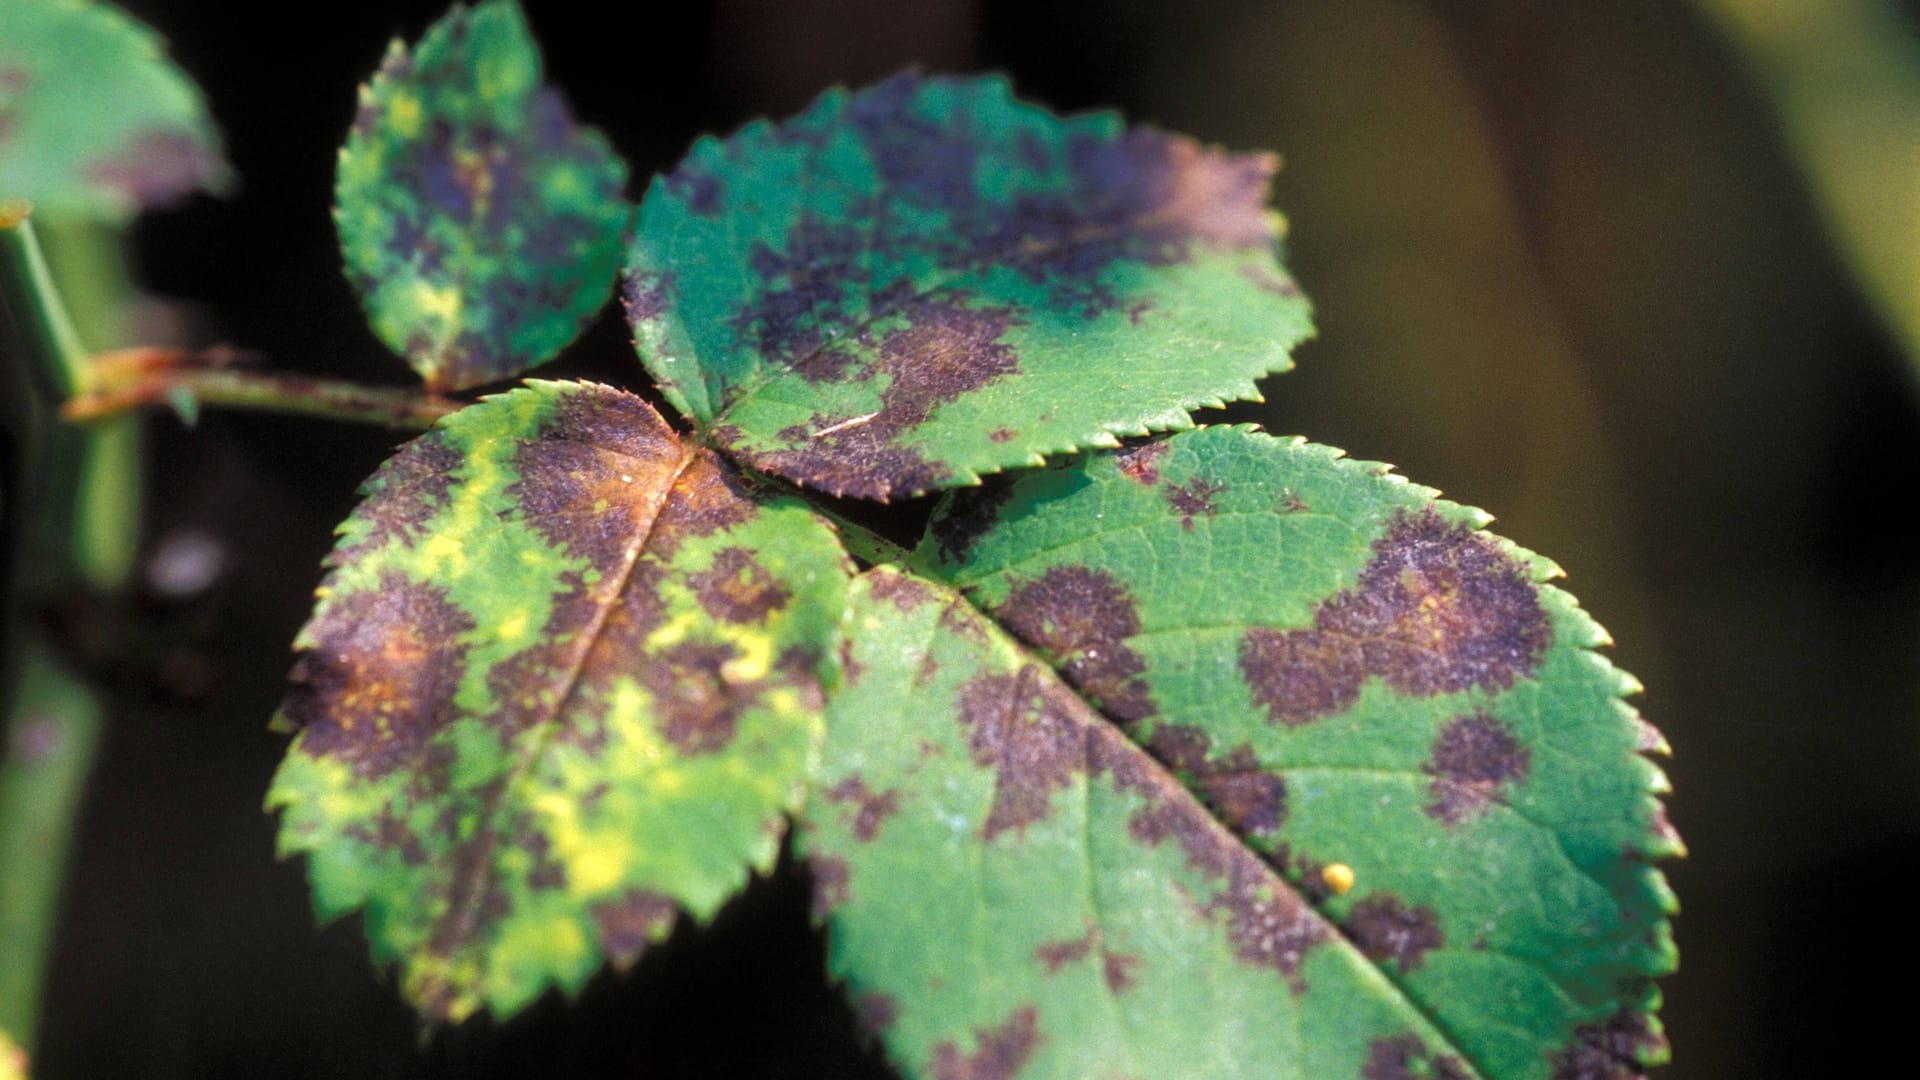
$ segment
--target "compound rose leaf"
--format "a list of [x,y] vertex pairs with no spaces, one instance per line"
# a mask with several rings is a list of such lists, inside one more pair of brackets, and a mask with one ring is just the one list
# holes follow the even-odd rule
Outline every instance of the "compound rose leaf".
[[13,0],[6,5],[0,37],[0,200],[26,200],[42,215],[73,214],[121,222],[142,209],[170,204],[198,189],[219,194],[231,185],[231,173],[222,156],[219,136],[196,85],[167,58],[160,37],[113,6],[83,0]]
[[1665,1058],[1654,980],[1676,966],[1669,922],[1674,900],[1653,861],[1682,851],[1658,800],[1667,782],[1643,752],[1665,750],[1659,735],[1620,700],[1639,687],[1593,651],[1609,639],[1566,593],[1543,582],[1559,572],[1552,564],[1480,529],[1487,517],[1332,449],[1227,427],[1186,433],[1021,477],[986,496],[955,496],[938,511],[915,560],[985,609],[1167,768],[1301,893],[1443,1032],[1452,1052],[1484,1077],[1627,1077]]
[[511,0],[490,0],[470,10],[455,6],[409,51],[397,40],[360,96],[360,107],[338,162],[335,215],[346,272],[360,296],[376,334],[420,372],[431,390],[457,389],[501,379],[546,361],[574,339],[607,300],[618,265],[621,235],[632,213],[622,194],[627,169],[597,130],[576,124],[561,94],[543,82],[541,58],[519,6]]
[[712,452],[683,443],[640,398],[593,384],[535,383],[457,412],[383,464],[343,529],[312,618],[302,631],[279,724],[298,733],[269,793],[268,807],[282,810],[281,851],[307,853],[317,911],[325,919],[363,909],[375,959],[400,963],[404,993],[429,1017],[457,1020],[482,1007],[510,1014],[552,984],[574,990],[607,958],[622,966],[670,928],[679,909],[703,920],[776,855],[785,813],[796,808],[819,747],[823,688],[849,569],[831,529],[795,501],[752,501]]
[[[824,767],[798,836],[815,881],[818,916],[830,926],[830,967],[895,1061],[909,1076],[934,1078],[1173,1077],[1190,1078],[1469,1077],[1468,1068],[1422,1011],[1288,881],[1160,763],[1094,710],[1049,668],[948,588],[881,568],[856,581],[849,601],[846,678],[829,709]],[[1399,1072],[1366,1071],[1383,1059],[1403,1067]]]
[[672,402],[746,463],[830,493],[883,499],[976,482],[981,474],[1039,463],[1043,454],[1114,443],[1116,435],[1190,426],[1189,409],[1257,395],[1255,379],[1289,366],[1288,350],[1309,334],[1308,305],[1276,259],[1279,218],[1265,206],[1273,157],[1230,153],[1101,114],[1063,118],[1013,98],[1005,79],[932,77],[908,73],[854,94],[832,90],[802,115],[780,124],[754,123],[726,140],[704,139],[645,195],[628,258],[625,302],[641,356]]

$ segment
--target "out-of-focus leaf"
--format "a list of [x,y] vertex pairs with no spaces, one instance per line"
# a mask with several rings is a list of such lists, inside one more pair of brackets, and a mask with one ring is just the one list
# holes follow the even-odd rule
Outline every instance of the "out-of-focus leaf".
[[673,403],[750,464],[828,492],[881,499],[974,482],[980,474],[1038,463],[1044,453],[1113,444],[1115,435],[1190,426],[1190,408],[1256,396],[1254,379],[1289,366],[1288,350],[1310,333],[1307,304],[1275,259],[1278,219],[1264,205],[1274,158],[1228,153],[1101,114],[1063,119],[1013,98],[1003,78],[931,78],[907,73],[857,93],[829,92],[803,115],[778,125],[754,123],[726,140],[705,139],[647,192],[629,257],[626,302],[640,354]]
[[1778,110],[1784,131],[1842,251],[1911,360],[1920,366],[1920,122],[1920,40],[1910,10],[1888,0],[1698,0],[1700,7],[1717,20],[1767,87]]
[[621,233],[632,211],[621,195],[627,170],[599,132],[576,124],[559,92],[542,82],[542,62],[521,10],[513,0],[490,0],[471,10],[456,7],[431,28],[412,52],[394,41],[379,70],[361,92],[361,106],[340,157],[336,188],[336,218],[345,266],[378,335],[438,390],[462,388],[510,376],[549,359],[572,340],[604,303],[618,266]]
[[0,1030],[0,1080],[29,1080],[29,1059],[25,1050],[15,1043],[5,1030]]
[[753,503],[711,452],[681,443],[649,406],[629,394],[590,384],[536,383],[456,413],[385,463],[342,529],[277,722],[299,732],[267,800],[284,811],[281,850],[307,853],[317,912],[325,919],[363,908],[375,958],[401,962],[405,994],[432,1017],[458,1019],[481,1007],[508,1014],[551,985],[577,989],[607,955],[623,966],[670,927],[678,907],[703,920],[777,853],[784,812],[795,808],[817,751],[822,703],[819,672],[833,641],[848,569],[831,529],[795,502]]
[[30,200],[43,215],[77,214],[123,221],[144,208],[172,203],[195,190],[224,191],[231,175],[222,157],[219,136],[196,86],[165,55],[160,37],[112,6],[80,0],[0,0],[0,199]]
[[1090,458],[945,505],[916,558],[985,607],[1188,784],[1235,832],[1278,867],[1446,1036],[1449,1045],[1482,1076],[1626,1076],[1664,1058],[1653,978],[1672,971],[1671,894],[1650,861],[1682,850],[1657,800],[1666,780],[1641,754],[1664,744],[1619,698],[1638,685],[1592,651],[1608,638],[1566,593],[1545,584],[1553,565],[1479,529],[1486,517],[1334,450],[1237,428],[1214,428]]
[[830,969],[847,984],[857,1011],[908,1075],[933,1078],[1238,1077],[1429,1077],[1462,1080],[1474,1074],[1417,1005],[1176,778],[965,601],[945,588],[885,568],[857,580],[850,596],[845,684],[832,703],[819,794],[809,802],[800,838],[814,877],[818,912],[831,928]]

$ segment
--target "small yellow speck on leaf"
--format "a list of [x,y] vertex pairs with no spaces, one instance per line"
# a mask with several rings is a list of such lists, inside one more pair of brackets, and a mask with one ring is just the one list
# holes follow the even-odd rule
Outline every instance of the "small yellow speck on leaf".
[[1351,867],[1343,863],[1334,863],[1326,866],[1321,872],[1321,877],[1328,888],[1336,895],[1344,896],[1353,888],[1355,881],[1355,873]]

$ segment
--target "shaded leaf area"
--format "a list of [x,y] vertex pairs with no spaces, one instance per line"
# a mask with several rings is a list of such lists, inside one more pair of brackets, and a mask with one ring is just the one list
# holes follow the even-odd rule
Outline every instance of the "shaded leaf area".
[[883,567],[856,580],[849,602],[845,681],[830,707],[823,772],[798,834],[816,884],[817,913],[830,927],[829,969],[905,1073],[939,1080],[1065,1077],[1427,1077],[1462,1080],[1473,1072],[1383,974],[1175,777],[972,606],[944,587]]
[[360,106],[338,163],[335,213],[346,270],[379,337],[408,360],[433,390],[457,389],[508,377],[548,359],[573,340],[607,299],[618,263],[620,238],[632,210],[621,196],[627,170],[599,131],[576,124],[560,92],[542,82],[542,63],[522,13],[513,0],[492,0],[470,10],[457,6],[432,27],[411,52],[396,40],[360,97]]
[[749,464],[831,493],[883,499],[974,482],[980,474],[1038,463],[1043,454],[1114,442],[1116,435],[1190,426],[1190,408],[1257,396],[1254,379],[1289,366],[1288,350],[1310,333],[1307,303],[1276,260],[1278,220],[1265,206],[1274,157],[1229,153],[1099,113],[1063,119],[1013,98],[1004,78],[936,78],[909,73],[853,94],[832,90],[801,116],[776,125],[758,121],[725,140],[704,139],[646,194],[627,263],[626,303],[640,355],[673,403]]
[[77,0],[13,0],[6,5],[0,44],[0,199],[29,199],[43,215],[76,214],[122,221],[144,208],[169,204],[197,190],[224,191],[232,180],[221,152],[220,139],[196,85],[166,57],[160,37],[112,6]]
[[1667,784],[1642,751],[1665,750],[1659,735],[1619,699],[1638,685],[1592,651],[1608,638],[1566,593],[1541,583],[1558,572],[1550,563],[1480,530],[1486,516],[1334,450],[1239,428],[1212,428],[1098,456],[1018,480],[987,497],[955,498],[937,514],[917,558],[989,610],[1171,770],[1290,881],[1439,1026],[1466,1060],[1489,1077],[1629,1077],[1665,1057],[1652,978],[1673,971],[1672,896],[1650,861],[1682,850],[1656,797]]
[[428,1016],[457,1020],[482,1007],[511,1013],[550,985],[576,989],[607,957],[624,966],[669,929],[679,908],[704,919],[776,854],[785,812],[796,806],[821,737],[821,666],[828,661],[849,568],[830,529],[795,502],[752,503],[711,453],[683,446],[652,409],[633,395],[590,384],[535,383],[460,411],[392,457],[366,485],[366,499],[343,526],[276,721],[299,734],[274,782],[267,805],[284,810],[281,851],[307,853],[317,912],[325,919],[363,908],[375,959],[401,963],[404,993]]

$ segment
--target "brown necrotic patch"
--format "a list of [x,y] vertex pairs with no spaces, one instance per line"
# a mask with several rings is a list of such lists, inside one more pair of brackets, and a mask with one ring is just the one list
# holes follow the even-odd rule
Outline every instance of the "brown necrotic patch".
[[657,413],[641,400],[602,387],[569,392],[557,400],[554,413],[533,438],[520,442],[512,458],[518,478],[506,491],[518,503],[524,522],[547,540],[586,560],[603,574],[619,573],[630,559],[635,538],[650,529],[682,464],[682,446]]
[[301,750],[309,755],[346,761],[361,776],[380,777],[417,761],[435,735],[459,716],[453,698],[465,670],[466,645],[461,640],[476,623],[437,587],[412,582],[397,572],[387,571],[376,587],[335,597],[306,632],[313,644],[297,658],[289,675],[291,685],[282,712],[288,723],[303,733]]
[[1428,951],[1444,946],[1445,940],[1434,910],[1423,905],[1409,908],[1398,897],[1385,893],[1376,893],[1355,904],[1340,924],[1347,935],[1365,956],[1377,962],[1395,964],[1403,973],[1419,969]]
[[1036,1007],[1024,1004],[1015,1010],[1004,1022],[991,1028],[979,1028],[974,1031],[976,1048],[972,1054],[963,1054],[952,1040],[944,1041],[936,1046],[930,1065],[930,1071],[935,1080],[1013,1080],[1027,1064],[1043,1040],[1038,1028]]
[[1146,486],[1153,486],[1159,482],[1159,466],[1171,447],[1163,440],[1148,443],[1119,452],[1116,456],[1116,462],[1121,473],[1129,479]]
[[1509,725],[1486,712],[1475,712],[1450,719],[1437,737],[1422,771],[1431,777],[1427,814],[1451,828],[1503,801],[1507,792],[1526,778],[1531,766],[1531,750],[1520,743]]
[[828,797],[832,802],[854,805],[855,809],[850,831],[857,842],[869,842],[875,838],[881,825],[899,809],[900,795],[899,790],[891,788],[878,792],[871,791],[860,777],[849,777],[828,790]]
[[1470,1074],[1461,1060],[1453,1055],[1433,1052],[1418,1036],[1406,1034],[1375,1039],[1369,1045],[1369,1055],[1361,1070],[1362,1080],[1469,1080]]
[[677,644],[659,653],[653,662],[641,666],[636,674],[652,694],[661,734],[683,754],[696,755],[717,752],[732,742],[741,713],[755,701],[764,687],[759,681],[730,679],[725,667],[739,655],[731,644],[693,641]]
[[691,576],[689,583],[707,612],[718,619],[736,623],[754,623],[764,621],[771,613],[784,607],[790,598],[790,593],[776,582],[746,548],[727,547],[716,554],[709,569]]
[[925,604],[937,602],[937,598],[932,588],[924,581],[903,573],[874,573],[865,578],[873,598],[890,602],[898,612],[908,613]]
[[1215,513],[1214,496],[1225,490],[1227,485],[1213,482],[1201,477],[1193,477],[1185,485],[1170,485],[1163,491],[1173,513],[1181,518],[1183,527],[1188,531],[1192,531],[1195,517],[1210,517]]
[[663,560],[670,559],[687,539],[708,537],[751,521],[760,513],[758,505],[748,496],[737,473],[709,450],[698,450],[690,455],[659,516],[654,523],[648,546],[649,551]]
[[1624,1007],[1603,1022],[1576,1026],[1570,1046],[1549,1055],[1553,1067],[1552,1080],[1645,1080],[1646,1068],[1642,1062],[1657,1059],[1667,1046],[1664,1036],[1653,1028],[1647,1016]]
[[1038,579],[1016,584],[1005,601],[995,609],[995,615],[1014,635],[1047,654],[1070,684],[1088,696],[1104,712],[1128,726],[1154,715],[1157,710],[1144,677],[1145,661],[1123,643],[1142,629],[1133,596],[1110,572],[1085,566],[1067,565],[1048,568]]
[[979,676],[960,687],[959,720],[967,730],[968,746],[975,763],[995,771],[995,798],[981,832],[989,842],[1007,829],[1019,829],[1048,817],[1052,793],[1068,786],[1085,767],[1085,726],[1074,711],[1079,704],[1063,687],[1029,664],[1014,674]]
[[452,487],[465,460],[459,451],[448,445],[444,431],[432,431],[410,442],[383,463],[360,489],[365,497],[352,518],[367,525],[360,541],[337,549],[325,562],[330,567],[339,567],[394,540],[409,545],[423,538],[428,523],[450,504]]
[[1250,629],[1242,639],[1239,664],[1255,699],[1275,722],[1296,725],[1346,710],[1355,702],[1366,677],[1379,677],[1399,693],[1424,697],[1470,689],[1502,690],[1531,675],[1552,643],[1552,627],[1525,569],[1508,556],[1493,538],[1425,511],[1396,515],[1355,584],[1319,606],[1310,630]]
[[660,893],[642,889],[630,889],[618,897],[591,905],[590,912],[607,955],[616,967],[623,970],[633,964],[648,945],[665,937],[677,915],[678,907],[672,899]]

